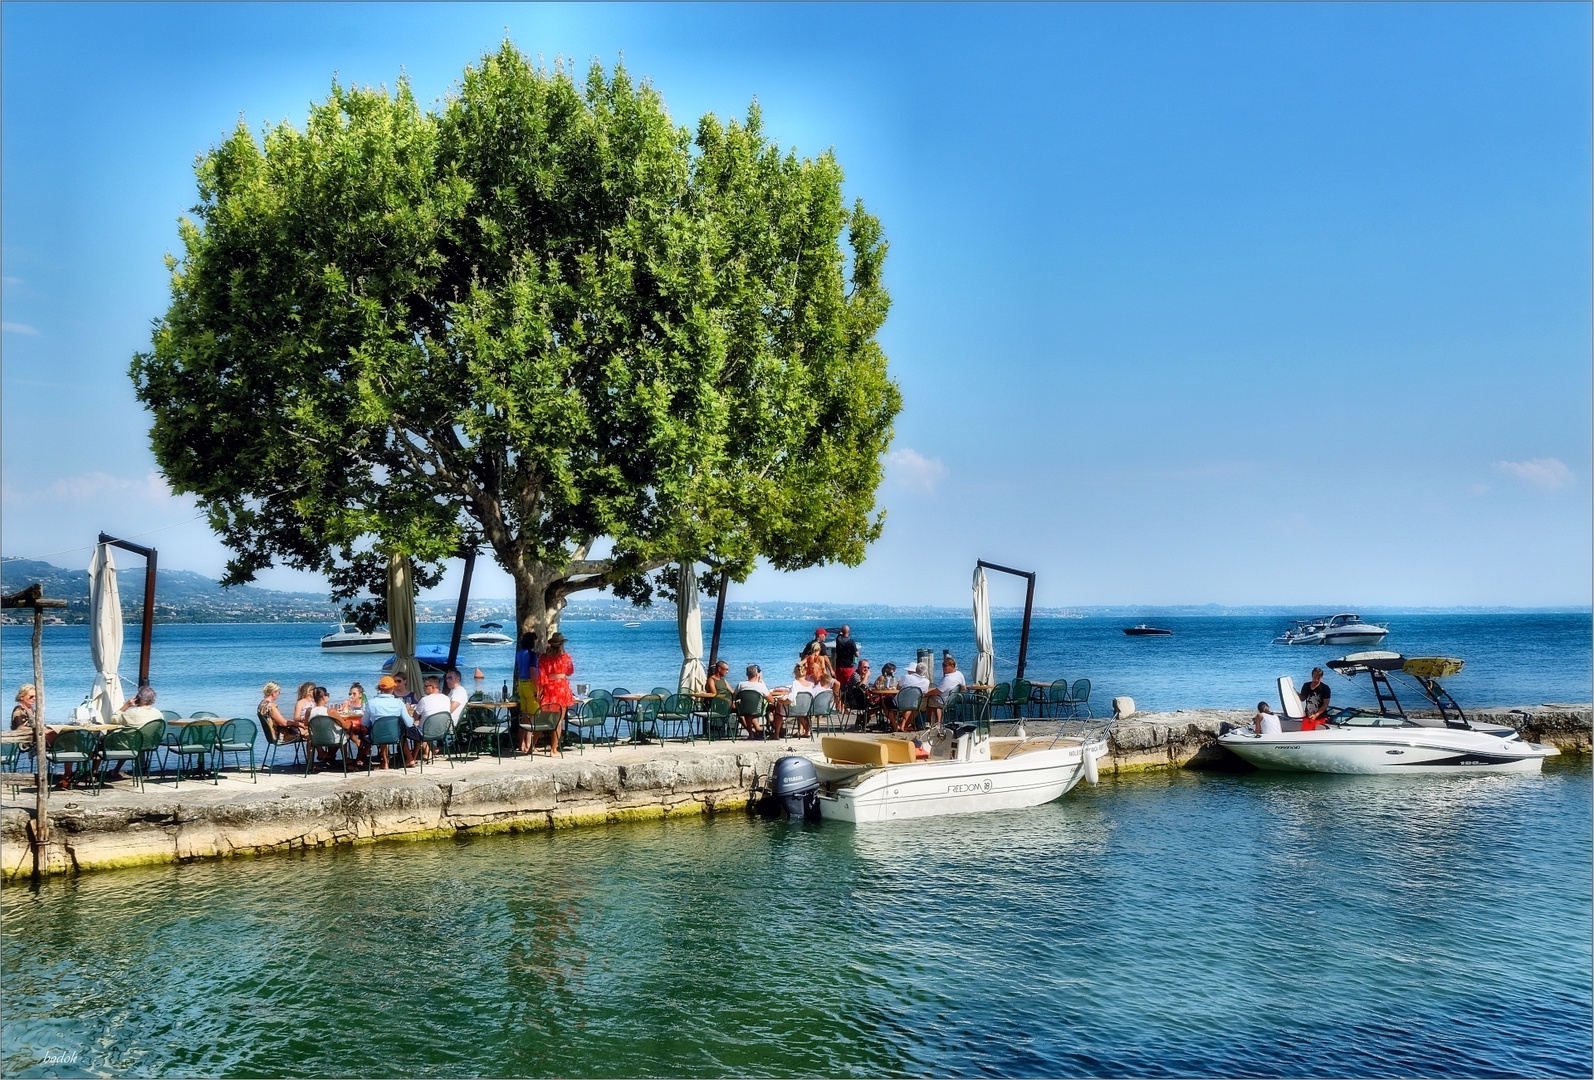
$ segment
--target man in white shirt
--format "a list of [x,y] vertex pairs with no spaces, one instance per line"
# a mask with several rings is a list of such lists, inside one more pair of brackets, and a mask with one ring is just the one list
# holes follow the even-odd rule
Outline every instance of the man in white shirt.
[[1258,735],[1281,734],[1282,730],[1278,716],[1271,709],[1266,700],[1258,703],[1258,710],[1253,722],[1253,728]]
[[927,693],[931,685],[927,676],[927,670],[923,663],[908,665],[907,669],[900,677],[900,684],[902,688],[915,688]]
[[[743,691],[753,691],[762,696],[767,703],[770,697],[770,691],[762,677],[761,668],[755,664],[749,664],[746,668],[746,679],[736,685],[735,692],[738,698]],[[763,738],[763,729],[758,717],[744,716],[738,713],[738,719],[750,739]]]
[[448,668],[445,674],[445,685],[450,703],[449,712],[451,716],[451,723],[457,724],[463,708],[468,702],[469,694],[463,687],[460,673],[457,668]]
[[966,686],[965,678],[957,668],[955,658],[949,654],[944,656],[942,665],[943,673],[934,690],[927,698],[926,705],[932,725],[940,724],[945,704],[952,694]]
[[[414,708],[416,721],[424,722],[425,718],[438,713],[451,714],[453,704],[449,696],[440,692],[439,679],[434,675],[429,675],[424,678],[423,684],[425,693]],[[417,745],[420,752],[429,759],[431,755],[431,747],[422,741],[420,723],[405,725],[405,735],[407,740]]]

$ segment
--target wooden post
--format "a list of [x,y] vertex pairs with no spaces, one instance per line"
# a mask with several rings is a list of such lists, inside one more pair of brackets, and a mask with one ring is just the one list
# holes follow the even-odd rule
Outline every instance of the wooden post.
[[42,597],[42,585],[36,583],[17,593],[0,599],[0,608],[33,608],[34,628],[32,640],[35,698],[33,731],[37,795],[36,812],[32,830],[36,874],[42,871],[48,832],[47,802],[49,777],[45,733],[45,688],[42,661],[43,608],[66,608],[65,600],[47,600]]
[[728,582],[728,570],[722,570],[720,578],[715,619],[713,627],[709,667],[711,673],[718,662],[718,652],[721,636],[721,631],[724,615]]
[[456,610],[447,664],[448,667],[456,667],[466,609],[468,601],[476,552],[475,548],[468,548],[462,553],[465,561],[459,599]]

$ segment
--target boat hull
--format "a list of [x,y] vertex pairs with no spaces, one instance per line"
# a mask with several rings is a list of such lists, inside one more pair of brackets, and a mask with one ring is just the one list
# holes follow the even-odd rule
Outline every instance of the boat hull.
[[508,635],[498,634],[478,634],[467,635],[466,640],[474,646],[502,646],[514,644],[514,639]]
[[1474,731],[1402,728],[1387,730],[1373,728],[1329,729],[1258,736],[1245,732],[1231,732],[1220,737],[1218,743],[1261,770],[1368,775],[1442,774],[1541,771],[1543,758],[1559,753],[1554,748]]
[[1033,807],[1057,800],[1074,787],[1084,774],[1084,753],[1100,758],[1106,745],[1074,743],[997,760],[935,761],[874,769],[851,784],[819,795],[819,810],[823,819],[869,824],[928,817]]

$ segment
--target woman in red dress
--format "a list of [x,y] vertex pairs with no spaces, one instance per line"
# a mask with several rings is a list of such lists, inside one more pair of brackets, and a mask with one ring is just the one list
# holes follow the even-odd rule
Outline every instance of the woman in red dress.
[[548,649],[540,659],[538,667],[538,686],[541,713],[558,713],[558,722],[551,735],[550,754],[558,757],[566,710],[575,703],[568,679],[574,670],[572,658],[564,651],[565,636],[556,632],[548,638]]

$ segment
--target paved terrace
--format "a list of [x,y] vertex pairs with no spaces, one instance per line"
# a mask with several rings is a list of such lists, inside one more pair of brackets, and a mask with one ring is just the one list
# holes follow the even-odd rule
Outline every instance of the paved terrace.
[[[818,755],[819,741],[791,738],[775,742],[726,741],[587,748],[584,754],[496,759],[489,755],[451,765],[441,758],[424,770],[329,771],[310,775],[279,764],[271,774],[226,770],[218,782],[153,778],[141,792],[125,779],[96,795],[85,789],[50,793],[50,839],[40,871],[52,874],[262,853],[390,838],[425,839],[472,833],[538,830],[745,809],[779,757],[792,753]],[[1138,714],[1113,726],[1106,766],[1115,773],[1170,767],[1244,768],[1214,742],[1222,724],[1247,724],[1249,711],[1194,710],[1160,714]],[[1516,724],[1530,740],[1553,742],[1567,751],[1588,752],[1593,709],[1586,705],[1474,712],[1479,720]],[[36,796],[31,778],[23,775],[18,790],[0,785],[0,864],[7,879],[34,873],[36,861],[27,836]],[[1035,734],[1052,727],[1046,720],[1029,720],[1026,727]]]

